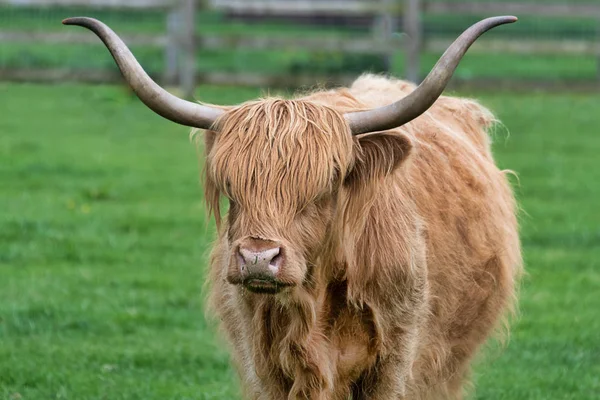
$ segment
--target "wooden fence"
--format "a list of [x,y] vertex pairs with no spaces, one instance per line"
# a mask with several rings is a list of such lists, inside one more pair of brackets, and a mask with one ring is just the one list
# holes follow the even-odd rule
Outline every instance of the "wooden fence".
[[[300,48],[315,51],[337,51],[383,55],[389,65],[392,54],[403,48],[406,55],[406,78],[416,82],[420,80],[420,59],[423,53],[429,51],[441,52],[450,44],[450,39],[429,39],[424,36],[423,14],[462,15],[499,15],[514,14],[521,17],[532,16],[559,16],[597,18],[600,22],[600,4],[576,4],[567,0],[562,4],[536,4],[514,1],[490,2],[408,0],[312,0],[292,1],[270,0],[0,0],[0,5],[31,7],[64,6],[156,10],[164,10],[166,17],[166,33],[157,35],[137,34],[122,35],[128,45],[146,45],[164,48],[165,68],[162,80],[169,84],[179,83],[185,95],[191,96],[197,79],[207,82],[237,84],[266,85],[312,84],[317,77],[296,77],[217,72],[196,74],[196,53],[202,49],[279,49]],[[334,37],[304,38],[300,37],[235,35],[229,34],[208,34],[196,35],[195,16],[198,8],[207,6],[226,12],[232,11],[262,16],[288,14],[299,16],[365,16],[372,19],[373,34],[360,39],[346,40]],[[512,53],[571,54],[598,55],[600,69],[600,44],[592,38],[587,41],[502,40],[487,36],[478,41],[471,51],[495,51]],[[63,32],[41,33],[0,29],[0,41],[51,43],[97,43],[97,37],[72,30]],[[27,79],[28,72],[36,79],[79,79],[102,80],[111,78],[110,74],[99,71],[81,71],[76,74],[68,70],[27,71],[23,70],[0,70],[0,76]],[[403,22],[402,42],[393,39],[393,33],[397,31],[396,23],[401,17]],[[336,82],[345,82],[349,77],[327,77]]]
[[402,1],[394,0],[304,0],[300,1],[270,0],[211,0],[207,3],[213,8],[225,12],[233,12],[263,17],[273,16],[277,17],[290,16],[297,18],[305,17],[312,18],[327,16],[362,17],[371,19],[372,36],[364,38],[349,40],[331,38],[316,38],[311,39],[286,37],[235,37],[202,37],[203,45],[217,48],[235,43],[239,47],[259,49],[274,48],[304,48],[313,51],[341,51],[349,53],[359,53],[376,54],[384,56],[386,67],[389,71],[392,54],[398,50],[398,45],[391,40],[396,28],[395,22],[402,10]]
[[[419,26],[415,27],[414,45],[420,48],[409,55],[412,59],[409,63],[408,73],[413,79],[418,77],[419,59],[421,54],[426,51],[441,52],[450,44],[450,40],[434,40],[422,41],[418,32],[423,32],[421,15],[425,12],[429,14],[456,15],[515,15],[521,18],[528,17],[596,18],[600,27],[600,2],[595,4],[587,3],[578,3],[568,0],[563,3],[527,3],[516,1],[480,2],[458,1],[446,2],[422,0],[406,0],[416,4],[411,10],[412,16],[406,16]],[[600,42],[598,37],[591,37],[587,40],[530,40],[525,38],[517,40],[504,40],[490,39],[485,37],[477,41],[471,51],[479,51],[524,54],[547,54],[592,55],[597,57],[597,76],[600,80]]]
[[[196,0],[0,0],[0,6],[10,6],[37,9],[41,9],[59,6],[68,7],[87,7],[95,9],[108,9],[115,10],[122,9],[156,11],[164,11],[166,15],[166,34],[127,34],[121,36],[128,45],[141,45],[164,48],[165,63],[163,82],[170,84],[178,84],[185,96],[191,97],[195,86],[196,72],[195,63],[196,45],[195,28]],[[106,71],[74,71],[67,68],[61,69],[26,69],[4,68],[0,70],[0,78],[9,79],[38,81],[51,80],[79,80],[100,81],[113,80],[112,74]],[[33,32],[21,30],[8,30],[0,28],[0,42],[21,43],[41,43],[52,44],[61,43],[98,44],[98,38],[94,35],[71,29],[66,29],[62,32]]]
[[[195,58],[198,49],[257,49],[300,48],[315,51],[342,51],[352,53],[378,54],[384,57],[388,69],[390,65],[392,55],[400,45],[389,40],[396,29],[393,16],[400,12],[397,0],[330,0],[326,1],[308,0],[293,2],[266,0],[253,1],[229,0],[198,1],[194,0],[0,0],[0,5],[40,8],[55,6],[73,6],[107,9],[158,10],[166,13],[166,34],[123,34],[122,38],[129,45],[143,45],[164,48],[165,70],[162,79],[164,83],[179,83],[182,92],[187,96],[192,96],[196,79],[217,84],[225,83],[284,86],[313,83],[314,78],[308,77],[270,76],[242,73],[229,74],[222,72],[196,74]],[[373,20],[373,36],[349,41],[334,37],[316,38],[264,36],[260,37],[235,34],[211,34],[195,35],[195,15],[199,8],[209,6],[223,11],[238,10],[265,15],[287,12],[296,15],[316,16],[321,15],[344,15],[367,16]],[[28,69],[0,68],[0,78],[38,81],[67,79],[93,82],[116,79],[110,71],[74,71],[67,69]],[[93,35],[72,30],[61,32],[29,32],[21,30],[0,29],[0,42],[25,43],[78,43],[91,44],[98,43],[98,39]],[[347,79],[342,76],[327,78],[339,82]]]
[[[211,0],[212,6],[225,11],[234,11],[251,15],[351,15],[349,16],[379,14],[379,20],[375,19],[375,23],[384,27],[380,36],[372,39],[347,41],[287,39],[273,38],[260,40],[248,38],[242,42],[245,48],[303,47],[313,50],[341,50],[347,52],[361,52],[382,54],[388,58],[401,47],[405,53],[405,78],[418,83],[421,78],[421,57],[426,52],[442,53],[451,43],[451,39],[429,39],[424,36],[423,14],[491,16],[496,15],[516,15],[520,17],[551,17],[596,18],[600,27],[600,4],[580,4],[567,0],[563,3],[525,3],[514,0],[492,2],[407,0],[372,1],[360,0],[312,0],[296,1],[274,0]],[[522,54],[553,54],[592,55],[597,57],[597,75],[600,80],[600,43],[595,36],[587,40],[534,40],[522,39],[516,40],[494,39],[489,36],[479,39],[470,52],[500,52]],[[395,22],[399,16],[403,21],[403,39],[401,44],[391,41],[392,34],[396,29]],[[227,39],[213,39],[213,44],[227,46]],[[256,78],[248,77],[248,81],[256,82]],[[237,77],[243,82],[243,77]]]

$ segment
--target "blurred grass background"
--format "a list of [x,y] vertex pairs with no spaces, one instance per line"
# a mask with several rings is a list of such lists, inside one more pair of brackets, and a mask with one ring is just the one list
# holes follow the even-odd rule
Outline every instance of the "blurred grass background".
[[[0,377],[0,395],[7,399],[237,399],[237,381],[229,366],[227,352],[214,329],[203,318],[201,288],[206,255],[215,232],[204,211],[195,146],[188,139],[188,130],[160,119],[122,89],[108,86],[0,84],[0,178]],[[597,317],[600,306],[600,214],[598,210],[600,137],[594,127],[600,126],[600,96],[577,94],[521,94],[476,92],[459,94],[476,96],[494,110],[507,128],[495,131],[495,151],[500,167],[514,169],[520,177],[514,187],[522,205],[523,244],[528,275],[524,282],[521,320],[515,325],[509,347],[503,353],[494,352],[477,371],[477,399],[596,399],[600,389],[600,323]],[[198,93],[205,101],[232,104],[260,95],[259,89],[237,89],[201,86]]]

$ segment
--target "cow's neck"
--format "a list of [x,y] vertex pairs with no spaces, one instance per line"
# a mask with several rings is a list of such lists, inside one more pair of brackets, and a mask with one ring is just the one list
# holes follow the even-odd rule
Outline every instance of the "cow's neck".
[[349,303],[347,297],[347,283],[343,281],[333,281],[315,286],[321,288],[322,292],[298,291],[293,299],[282,301],[274,296],[263,296],[254,304],[253,333],[253,346],[257,372],[261,377],[280,387],[287,393],[298,393],[298,398],[320,398],[314,390],[326,391],[341,383],[345,384],[359,378],[360,366],[372,365],[375,359],[375,350],[372,339],[376,336],[370,308],[366,306],[360,309]]
[[[295,289],[294,295],[288,298],[276,296],[261,296],[254,304],[253,333],[254,341],[253,346],[257,372],[264,378],[274,380],[274,384],[286,386],[288,391],[298,391],[310,399],[311,393],[305,391],[312,387],[332,387],[333,368],[329,354],[329,343],[326,339],[325,294],[309,290]],[[311,383],[303,381],[307,378]]]

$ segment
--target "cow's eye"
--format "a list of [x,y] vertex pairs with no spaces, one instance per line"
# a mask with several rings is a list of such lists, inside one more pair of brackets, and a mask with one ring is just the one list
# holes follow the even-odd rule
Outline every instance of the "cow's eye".
[[323,194],[318,196],[310,203],[304,206],[303,208],[299,209],[296,215],[301,218],[304,217],[317,216],[321,213],[328,208],[330,200],[330,194]]

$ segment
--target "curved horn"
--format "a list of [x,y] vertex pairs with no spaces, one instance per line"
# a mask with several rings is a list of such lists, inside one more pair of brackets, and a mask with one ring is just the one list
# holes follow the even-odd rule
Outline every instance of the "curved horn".
[[422,83],[408,96],[392,104],[370,110],[355,112],[345,114],[345,118],[350,126],[353,135],[392,129],[407,123],[419,116],[432,106],[442,93],[463,56],[476,39],[488,30],[503,24],[516,22],[518,18],[511,16],[501,16],[482,20],[469,28],[448,48]]
[[102,22],[92,18],[84,17],[67,18],[61,22],[66,25],[76,25],[84,27],[92,31],[104,42],[117,64],[127,82],[142,102],[155,112],[163,117],[180,124],[192,127],[210,129],[218,117],[225,112],[217,108],[206,106],[181,99],[169,93],[158,85],[150,78],[118,35]]

